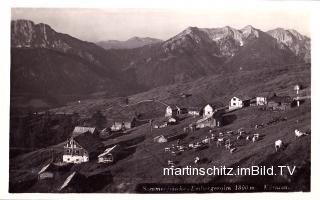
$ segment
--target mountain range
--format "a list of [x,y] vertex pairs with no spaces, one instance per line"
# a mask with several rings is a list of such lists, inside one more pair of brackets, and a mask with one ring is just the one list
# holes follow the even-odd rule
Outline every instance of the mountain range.
[[154,38],[147,37],[141,38],[143,37],[133,37],[125,41],[111,40],[97,42],[96,44],[104,48],[105,49],[131,49],[141,47],[147,45],[163,42],[162,40]]
[[223,73],[230,74],[246,71],[277,67],[281,65],[310,62],[310,39],[294,30],[287,30],[280,28],[264,32],[249,25],[239,30],[228,26],[220,28],[205,28],[189,27],[176,35],[165,41],[149,38],[142,39],[137,37],[132,38],[124,42],[115,42],[117,47],[111,47],[110,42],[97,44],[80,40],[69,35],[57,32],[48,25],[40,23],[36,24],[28,20],[17,20],[11,22],[11,95],[27,95],[31,98],[55,98],[62,101],[60,96],[70,95],[76,97],[89,95],[96,92],[102,92],[106,97],[126,95],[148,90],[160,86],[193,81],[200,78]]

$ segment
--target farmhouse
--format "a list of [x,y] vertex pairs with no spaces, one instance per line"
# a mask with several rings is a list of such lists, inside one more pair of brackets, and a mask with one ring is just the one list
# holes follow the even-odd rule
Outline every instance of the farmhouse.
[[86,132],[89,132],[94,135],[98,135],[98,132],[96,128],[92,127],[86,127],[76,126],[73,131],[72,133],[72,137],[75,137],[80,135]]
[[166,108],[165,117],[177,117],[175,116],[180,115],[188,113],[187,109],[182,107],[183,106],[174,105],[170,105]]
[[209,127],[211,128],[218,127],[222,126],[222,117],[215,116],[211,116],[213,117],[203,118],[201,119],[196,122],[196,128],[200,128]]
[[207,104],[203,109],[203,118],[208,118],[212,116],[213,116],[214,110],[214,106],[209,104]]
[[180,108],[176,106],[169,106],[166,108],[165,117],[174,117],[178,115],[178,112]]
[[137,121],[135,117],[121,117],[113,119],[113,123],[111,127],[111,131],[117,131],[130,129],[136,126],[137,125]]
[[256,105],[259,106],[263,106],[267,104],[267,98],[265,97],[258,97],[254,98],[256,99]]
[[229,109],[231,110],[235,109],[239,109],[243,107],[249,106],[250,104],[250,98],[246,97],[238,96],[239,97],[233,96],[235,97],[231,98],[229,105]]
[[275,95],[269,98],[268,99],[267,107],[270,109],[275,110],[285,110],[291,107],[292,99],[290,96],[277,96]]
[[64,146],[63,158],[63,162],[70,163],[78,163],[87,162],[91,159],[94,159],[98,154],[98,153],[103,146],[104,145],[100,142],[98,137],[91,134],[91,132],[87,132],[75,137],[71,137],[71,138],[67,140]]
[[102,154],[98,155],[98,163],[113,163],[117,161],[120,156],[119,156],[121,153],[121,149],[120,145],[114,145],[113,147],[109,148],[106,149]]

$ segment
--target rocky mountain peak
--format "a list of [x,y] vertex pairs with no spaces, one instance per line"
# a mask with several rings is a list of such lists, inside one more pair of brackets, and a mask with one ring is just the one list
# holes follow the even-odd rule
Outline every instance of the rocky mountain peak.
[[241,33],[242,33],[243,37],[247,38],[251,37],[252,38],[258,38],[259,36],[259,30],[250,25],[245,26],[244,28],[240,29]]

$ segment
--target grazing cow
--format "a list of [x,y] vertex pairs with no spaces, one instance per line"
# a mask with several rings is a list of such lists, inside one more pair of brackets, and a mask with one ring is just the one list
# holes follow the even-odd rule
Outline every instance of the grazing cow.
[[199,163],[200,159],[198,156],[197,156],[194,161],[195,164]]
[[295,132],[295,136],[296,138],[301,137],[307,135],[305,132],[300,131],[296,129]]
[[169,152],[170,150],[169,146],[168,148],[167,146],[164,150],[166,151],[164,152]]
[[247,141],[250,141],[251,138],[249,134],[246,138]]
[[252,140],[253,143],[258,140],[259,140],[260,135],[258,134],[254,134]]
[[232,148],[228,151],[232,154],[237,148],[235,146],[234,148]]
[[209,138],[206,137],[203,141],[202,139],[202,143],[205,144],[209,144],[210,142]]
[[225,146],[226,150],[230,150],[231,145],[230,140],[231,139],[229,139],[225,141]]
[[169,165],[173,166],[174,165],[174,161],[170,160],[168,160],[168,165],[171,166]]
[[218,138],[217,141],[216,145],[217,143],[217,147],[221,146],[224,140],[224,138]]
[[242,135],[238,135],[237,137],[237,141],[238,140],[242,139]]
[[283,148],[283,144],[282,140],[279,140],[275,141],[275,148],[276,152],[279,150]]

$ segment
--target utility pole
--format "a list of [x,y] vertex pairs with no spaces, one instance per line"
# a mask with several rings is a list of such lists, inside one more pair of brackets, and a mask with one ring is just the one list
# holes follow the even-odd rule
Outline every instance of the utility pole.
[[299,107],[300,106],[299,95],[300,86],[299,85],[295,85],[294,88],[294,89],[296,92],[297,98],[296,96],[297,107]]

